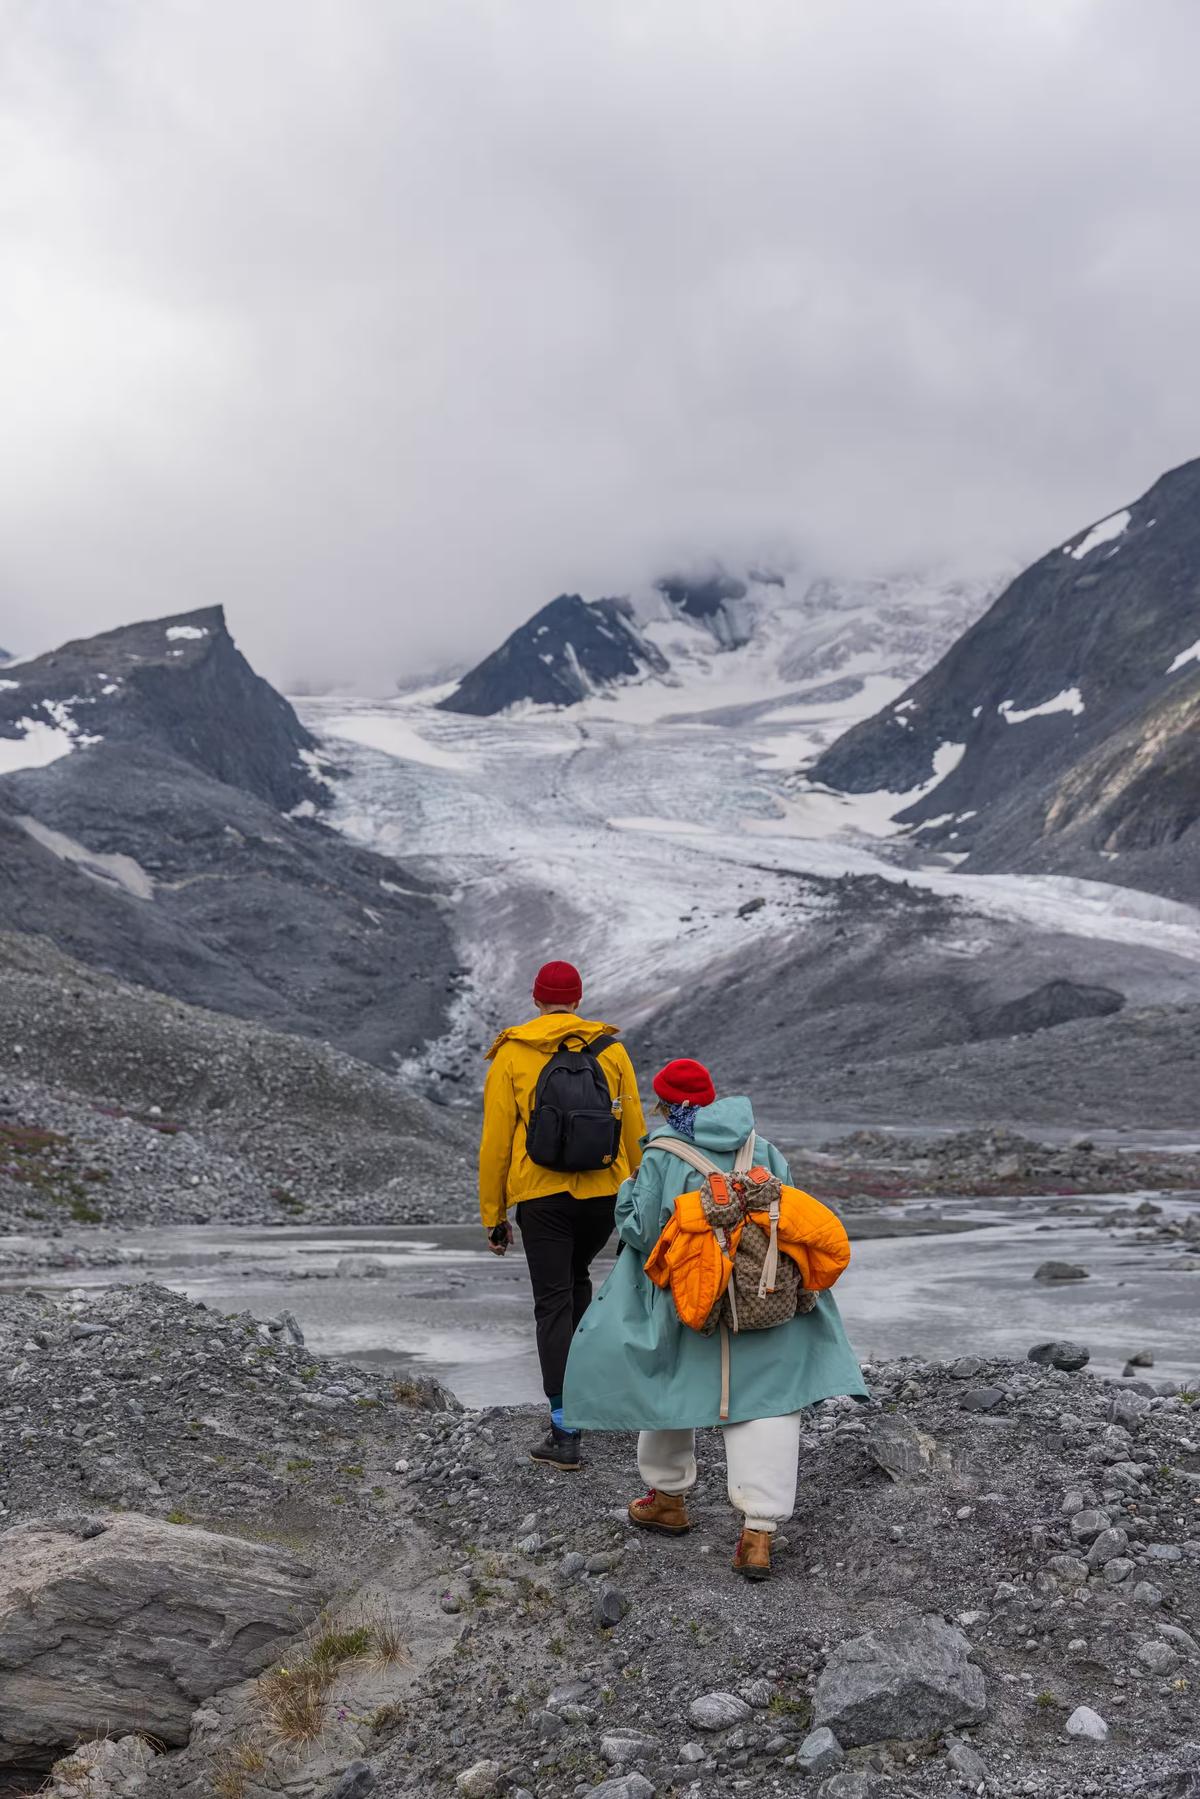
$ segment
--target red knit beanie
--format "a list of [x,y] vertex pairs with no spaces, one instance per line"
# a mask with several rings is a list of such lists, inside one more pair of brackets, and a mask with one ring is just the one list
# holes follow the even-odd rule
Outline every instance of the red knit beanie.
[[539,970],[533,985],[533,998],[537,1004],[572,1006],[577,1005],[582,997],[583,988],[580,974],[574,966],[564,961],[550,961]]
[[688,1058],[671,1060],[653,1079],[653,1089],[657,1096],[666,1103],[705,1106],[712,1104],[716,1097],[714,1084],[707,1068],[701,1062]]

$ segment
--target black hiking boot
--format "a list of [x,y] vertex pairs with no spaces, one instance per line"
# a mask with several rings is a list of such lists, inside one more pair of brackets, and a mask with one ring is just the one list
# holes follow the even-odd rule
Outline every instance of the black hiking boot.
[[565,1431],[552,1424],[549,1432],[543,1441],[530,1450],[531,1459],[540,1464],[559,1468],[565,1471],[579,1471],[581,1464],[581,1433]]

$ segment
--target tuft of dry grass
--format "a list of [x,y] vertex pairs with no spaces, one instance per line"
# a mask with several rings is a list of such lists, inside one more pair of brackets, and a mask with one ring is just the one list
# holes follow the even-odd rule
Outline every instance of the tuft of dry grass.
[[369,1626],[375,1660],[386,1666],[403,1663],[409,1660],[409,1653],[401,1631],[400,1623],[390,1610],[382,1609],[371,1618]]
[[[322,1627],[293,1658],[262,1675],[257,1684],[264,1726],[276,1737],[294,1746],[310,1745],[322,1736],[330,1694],[339,1669],[351,1663],[371,1658],[387,1666],[409,1659],[399,1623],[389,1611],[364,1608],[357,1623],[333,1626],[326,1615],[319,1622]],[[239,1791],[218,1794],[216,1799],[242,1799]]]
[[269,1765],[269,1759],[265,1746],[253,1736],[245,1736],[219,1752],[213,1762],[211,1788],[214,1799],[244,1799],[248,1778],[266,1772]]
[[323,1731],[327,1698],[337,1663],[331,1662],[315,1662],[306,1658],[291,1666],[283,1665],[260,1677],[258,1687],[265,1721],[280,1738],[292,1744],[306,1744],[318,1741]]

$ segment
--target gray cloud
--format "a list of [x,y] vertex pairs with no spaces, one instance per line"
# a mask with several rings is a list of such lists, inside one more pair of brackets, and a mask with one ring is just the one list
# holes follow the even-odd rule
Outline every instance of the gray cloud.
[[973,570],[1036,553],[1200,449],[1200,367],[1193,344],[1200,294],[1200,124],[1194,104],[1200,13],[1191,0],[741,0],[403,0],[156,0],[1,0],[6,58],[0,73],[0,373],[7,465],[0,486],[0,639],[28,648],[134,617],[223,599],[244,647],[279,680],[328,675],[381,687],[438,659],[474,657],[557,590],[621,591],[682,557],[774,555],[849,571],[933,563]]

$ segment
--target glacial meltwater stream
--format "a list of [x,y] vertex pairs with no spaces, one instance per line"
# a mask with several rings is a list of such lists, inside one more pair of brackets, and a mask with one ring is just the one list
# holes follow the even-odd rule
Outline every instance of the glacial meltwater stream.
[[[291,1309],[314,1350],[360,1362],[383,1362],[441,1379],[467,1404],[522,1403],[540,1398],[528,1282],[519,1243],[502,1262],[481,1249],[478,1226],[243,1229],[211,1226],[113,1233],[113,1244],[139,1260],[119,1269],[65,1270],[38,1276],[35,1285],[62,1291],[149,1277],[224,1311],[249,1311],[263,1318]],[[1023,1358],[1035,1342],[1066,1337],[1088,1345],[1095,1373],[1118,1376],[1129,1354],[1149,1349],[1155,1358],[1151,1377],[1200,1388],[1200,1272],[1172,1271],[1179,1253],[1097,1227],[1085,1218],[1048,1218],[1046,1201],[1004,1201],[951,1204],[946,1212],[974,1227],[923,1234],[855,1240],[852,1265],[836,1291],[852,1340],[861,1357],[913,1354],[946,1359],[967,1353]],[[1048,1284],[1033,1280],[1035,1267],[1050,1258],[1076,1262],[1090,1271],[1087,1280]],[[904,1208],[911,1226],[920,1224],[918,1208]],[[1104,1209],[1128,1203],[1108,1196]],[[360,1272],[368,1260],[383,1272]]]

